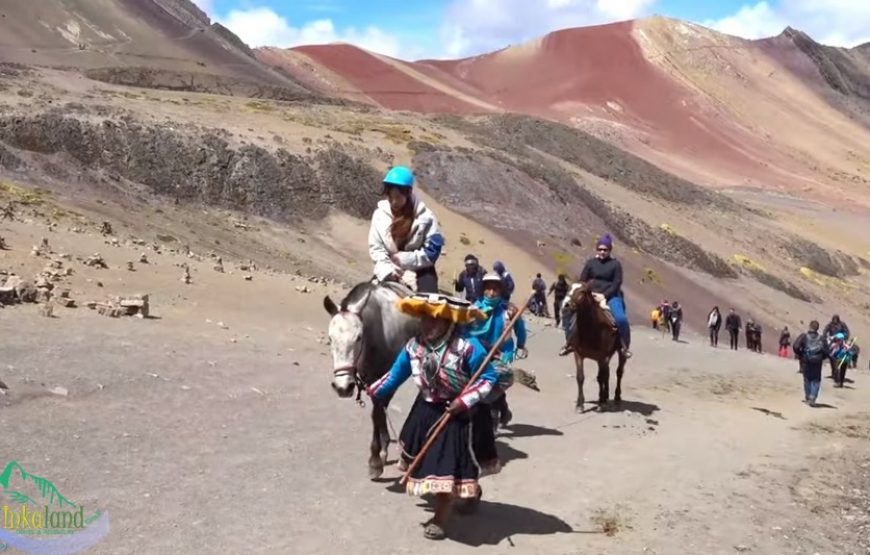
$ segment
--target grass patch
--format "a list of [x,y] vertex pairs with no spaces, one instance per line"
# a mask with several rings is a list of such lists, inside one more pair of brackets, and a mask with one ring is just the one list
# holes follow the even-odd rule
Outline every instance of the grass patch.
[[276,110],[275,106],[269,103],[262,101],[253,100],[246,103],[245,106],[254,111],[259,112],[264,112],[266,113],[273,112]]
[[16,202],[23,205],[32,206],[37,206],[45,203],[45,191],[38,189],[27,189],[7,181],[0,181],[0,190],[10,197]]
[[766,269],[761,265],[744,255],[738,254],[734,254],[733,259],[743,268],[751,272],[755,272],[758,271],[762,272],[766,272]]

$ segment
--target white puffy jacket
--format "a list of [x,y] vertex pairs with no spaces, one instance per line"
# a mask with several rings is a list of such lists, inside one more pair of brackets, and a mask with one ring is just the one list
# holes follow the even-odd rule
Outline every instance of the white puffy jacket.
[[[400,252],[389,232],[393,219],[388,200],[380,200],[373,214],[368,238],[369,252],[374,264],[374,272],[377,279],[382,280],[394,272],[401,274],[405,271],[414,271],[433,266],[440,255],[444,242],[436,217],[423,202],[412,197],[412,201],[415,202],[415,215],[409,238],[404,250]],[[390,257],[397,254],[397,264]]]

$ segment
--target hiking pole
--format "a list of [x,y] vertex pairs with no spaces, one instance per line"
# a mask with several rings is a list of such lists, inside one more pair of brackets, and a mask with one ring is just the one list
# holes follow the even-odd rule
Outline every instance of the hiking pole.
[[[523,306],[519,307],[518,311],[505,327],[501,335],[496,341],[477,370],[469,380],[459,395],[460,396],[478,380],[483,371],[491,361],[503,342],[508,338],[515,324],[529,305],[528,300]],[[439,435],[447,425],[452,415],[450,412],[445,412],[443,416],[437,421],[434,429],[431,434],[402,477],[399,481],[399,485],[404,485],[412,473],[420,463],[425,455],[432,446]]]

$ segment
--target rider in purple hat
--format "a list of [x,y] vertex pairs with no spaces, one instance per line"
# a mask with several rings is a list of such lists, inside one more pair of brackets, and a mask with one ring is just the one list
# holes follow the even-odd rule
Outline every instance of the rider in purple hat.
[[604,234],[596,243],[596,256],[587,261],[581,273],[579,281],[584,282],[590,281],[593,291],[600,293],[605,297],[618,329],[622,344],[622,350],[626,357],[630,357],[630,326],[626,312],[622,289],[623,271],[620,261],[610,255],[614,244],[610,234]]

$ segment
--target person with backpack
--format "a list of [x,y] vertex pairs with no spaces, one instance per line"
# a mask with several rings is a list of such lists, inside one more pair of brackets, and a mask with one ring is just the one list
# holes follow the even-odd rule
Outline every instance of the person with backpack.
[[672,334],[672,341],[679,341],[681,326],[683,319],[683,311],[678,301],[674,301],[671,306],[670,313],[670,318]]
[[816,401],[820,392],[823,362],[830,357],[825,339],[819,332],[819,322],[814,320],[810,322],[808,331],[799,335],[792,347],[795,354],[799,358],[800,370],[803,375],[805,397],[803,402],[812,407],[816,407]]
[[549,313],[546,299],[547,291],[547,287],[541,273],[537,273],[536,277],[533,281],[532,286],[534,293],[534,301],[538,311],[537,315],[549,318]]
[[739,346],[739,333],[742,327],[742,322],[740,317],[733,307],[729,309],[729,314],[726,318],[725,323],[725,327],[729,334],[730,338],[730,350],[738,350]]
[[710,344],[713,348],[718,346],[718,339],[719,333],[722,323],[722,317],[718,306],[714,306],[708,316],[708,321],[707,323],[709,331],[710,340]]
[[557,326],[561,325],[561,320],[560,316],[561,306],[568,293],[570,287],[567,281],[567,277],[564,273],[560,273],[556,281],[550,286],[548,294],[550,293],[554,293],[554,314]]
[[779,341],[779,353],[778,353],[781,358],[788,358],[789,354],[788,353],[789,347],[791,344],[790,336],[790,332],[787,325],[785,326],[781,333]]
[[501,279],[503,284],[502,295],[505,301],[509,301],[515,289],[515,283],[511,274],[507,271],[503,261],[496,261],[493,265],[493,271],[495,271]]

